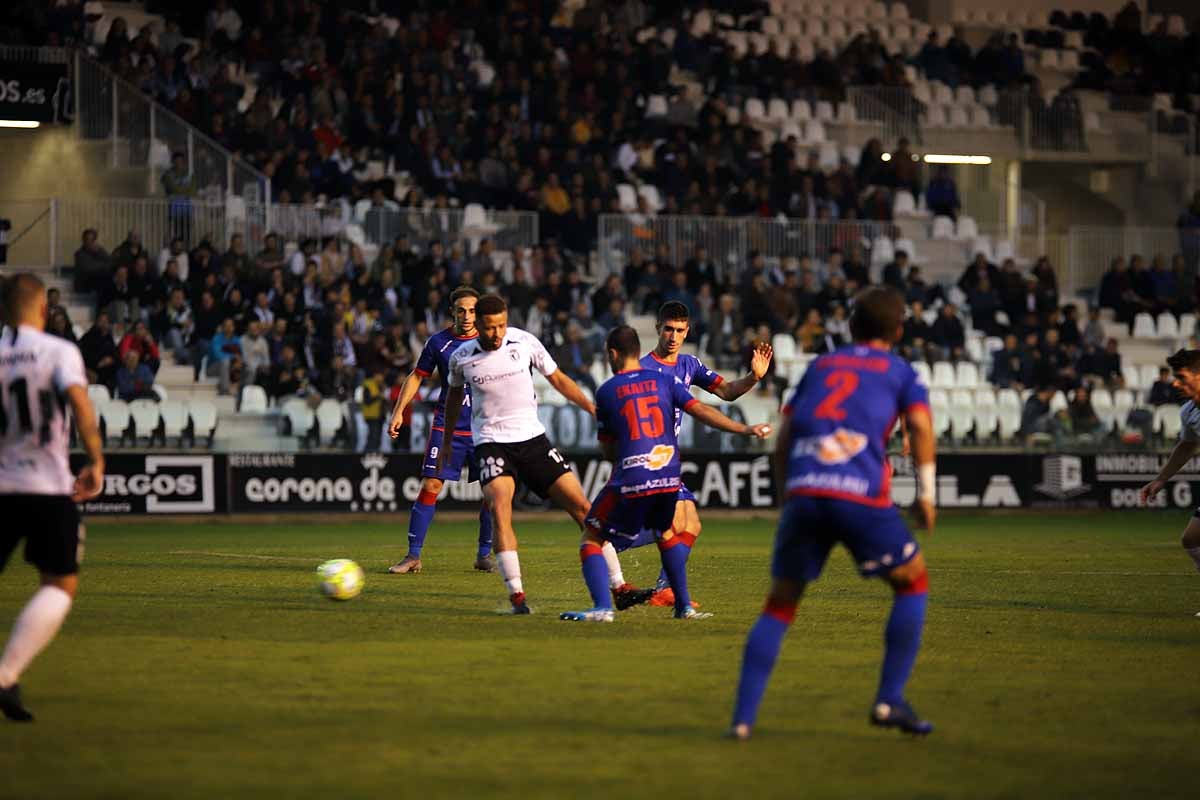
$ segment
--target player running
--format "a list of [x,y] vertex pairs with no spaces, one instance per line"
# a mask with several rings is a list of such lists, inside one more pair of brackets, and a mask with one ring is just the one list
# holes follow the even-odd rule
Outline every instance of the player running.
[[882,675],[869,722],[915,734],[929,734],[933,724],[921,719],[906,701],[904,690],[918,652],[926,608],[928,580],[923,555],[891,500],[886,444],[899,416],[906,420],[919,479],[916,509],[925,528],[934,529],[935,443],[926,390],[909,364],[888,351],[901,336],[905,310],[902,296],[892,288],[876,287],[859,293],[849,322],[854,343],[817,358],[810,366],[785,409],[775,453],[776,482],[782,503],[772,566],[772,585],[763,611],[747,638],[730,735],[740,739],[749,738],[769,676],[806,584],[818,578],[833,546],[840,542],[850,551],[864,577],[878,576],[891,585],[895,598],[886,628]]
[[[18,616],[0,660],[0,712],[13,721],[31,721],[33,717],[20,698],[19,681],[23,672],[56,635],[71,608],[78,585],[79,561],[82,555],[83,531],[76,504],[97,495],[103,486],[104,464],[99,433],[87,391],[87,381],[81,354],[75,345],[44,333],[48,312],[47,294],[40,279],[24,272],[4,281],[0,301],[8,325],[0,331],[0,520],[0,571],[23,538],[25,560],[40,571],[40,586]],[[70,423],[65,409],[70,408],[89,462],[76,477],[71,474],[68,461]]]
[[[439,451],[444,425],[449,359],[460,346],[477,338],[476,309],[479,294],[474,288],[463,286],[451,292],[450,300],[454,321],[452,325],[430,337],[424,346],[415,367],[405,380],[391,416],[388,434],[394,439],[398,438],[406,409],[416,396],[422,381],[436,370],[441,378],[441,388],[435,405],[430,436],[422,469],[421,489],[411,511],[408,532],[408,550],[406,556],[387,570],[393,574],[414,574],[422,571],[421,552],[436,510],[436,503],[445,481],[460,481],[463,466],[468,465],[468,481],[478,481],[478,470],[474,459],[469,415],[461,415],[452,439],[451,457],[444,468],[439,468]],[[478,571],[496,572],[496,564],[492,554],[492,516],[485,500],[480,509],[477,557],[474,566]],[[463,405],[470,406],[471,395],[468,389],[462,396]]]
[[769,426],[740,424],[693,398],[679,379],[639,364],[640,341],[634,328],[623,324],[609,332],[606,342],[606,355],[614,376],[600,387],[596,396],[596,413],[601,451],[614,467],[612,476],[593,502],[586,519],[580,551],[584,578],[594,605],[587,611],[569,611],[559,615],[562,620],[612,622],[615,614],[609,595],[603,549],[610,542],[619,553],[647,534],[655,539],[673,596],[675,619],[703,619],[713,615],[693,609],[687,587],[686,562],[692,545],[681,536],[666,536],[676,512],[677,499],[682,487],[676,428],[668,422],[670,415],[686,412],[716,429],[763,438],[769,434]]
[[[1157,477],[1141,489],[1141,502],[1146,504],[1165,488],[1166,484],[1200,449],[1200,386],[1200,350],[1189,350],[1181,349],[1167,359],[1167,363],[1173,372],[1173,387],[1188,399],[1181,409],[1181,428],[1179,440]],[[1181,537],[1181,544],[1196,566],[1200,570],[1200,509],[1196,509]],[[1195,616],[1200,619],[1200,612]]]
[[[728,402],[734,401],[751,390],[767,374],[774,353],[770,344],[760,343],[754,347],[749,373],[741,378],[727,382],[695,356],[680,353],[690,329],[688,306],[672,300],[659,307],[656,326],[659,336],[655,349],[640,359],[641,366],[678,378],[686,388],[696,386]],[[670,530],[663,535],[664,539],[678,537],[688,545],[689,553],[701,531],[695,496],[687,487],[681,484]],[[659,577],[649,605],[662,606],[675,606],[675,599],[664,568]],[[675,435],[679,435],[683,411],[676,406],[674,419]],[[644,537],[631,546],[637,547],[653,543],[653,539]]]
[[[595,407],[574,381],[563,373],[537,338],[523,330],[508,327],[507,305],[499,296],[485,295],[476,304],[479,337],[461,346],[449,360],[445,426],[438,462],[439,471],[444,465],[467,385],[472,389],[471,428],[481,485],[493,513],[496,561],[509,592],[512,614],[530,614],[521,579],[516,537],[512,524],[512,505],[518,478],[539,495],[550,498],[571,515],[582,529],[589,506],[580,484],[566,460],[549,441],[537,414],[537,401],[530,371],[535,368],[569,401],[594,416]],[[646,601],[653,590],[639,590],[625,583],[615,550],[610,545],[603,550],[618,609]]]

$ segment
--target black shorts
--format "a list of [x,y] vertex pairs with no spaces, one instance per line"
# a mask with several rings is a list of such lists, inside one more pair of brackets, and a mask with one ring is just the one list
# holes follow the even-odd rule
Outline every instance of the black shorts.
[[518,481],[524,482],[530,489],[542,497],[546,497],[549,489],[560,477],[571,470],[567,461],[544,434],[526,441],[513,443],[482,443],[475,446],[474,457],[478,466],[479,479],[482,486],[503,475],[507,475]]
[[77,573],[82,556],[84,534],[77,507],[69,497],[60,495],[0,494],[0,518],[4,521],[0,529],[0,571],[4,568],[20,540],[25,539],[24,558],[42,573],[54,575],[72,575]]

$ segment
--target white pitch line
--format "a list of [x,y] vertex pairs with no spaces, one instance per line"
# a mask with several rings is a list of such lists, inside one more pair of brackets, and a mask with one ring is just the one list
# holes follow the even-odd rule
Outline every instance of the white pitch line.
[[1069,576],[1105,576],[1128,577],[1192,577],[1194,572],[1139,572],[1117,571],[1060,571],[1038,570],[978,569],[943,567],[930,567],[929,571],[933,573],[940,572],[979,573],[1014,575],[1046,575]]
[[268,561],[282,561],[302,563],[315,563],[314,559],[296,557],[243,553],[232,553],[209,551],[199,551],[183,550],[181,551],[169,551],[167,555],[182,555],[261,560]]

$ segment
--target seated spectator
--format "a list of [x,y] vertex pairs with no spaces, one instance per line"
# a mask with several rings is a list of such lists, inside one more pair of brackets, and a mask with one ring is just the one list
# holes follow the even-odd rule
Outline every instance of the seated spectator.
[[157,260],[157,273],[161,275],[165,273],[169,262],[173,260],[177,264],[178,275],[180,280],[187,282],[190,272],[190,266],[189,255],[186,249],[182,238],[174,237],[170,243],[159,252]]
[[1004,347],[993,354],[993,364],[990,381],[999,387],[1020,389],[1024,387],[1024,383],[1022,379],[1023,367],[1022,353],[1018,346],[1018,340],[1016,335],[1010,333],[1004,337]]
[[926,282],[919,267],[914,265],[909,268],[905,281],[906,289],[905,293],[907,302],[918,301],[927,306],[933,305],[938,300],[942,298],[942,289],[937,283],[931,285]]
[[739,365],[742,347],[740,339],[744,326],[742,314],[735,306],[735,300],[733,294],[725,293],[717,299],[717,307],[713,314],[709,339],[709,354],[720,369],[730,369]]
[[1057,426],[1053,416],[1050,411],[1050,402],[1056,390],[1051,386],[1039,386],[1035,392],[1026,400],[1022,413],[1018,435],[1024,438],[1026,444],[1031,443],[1034,433],[1053,433],[1057,431]]
[[940,353],[940,357],[955,361],[964,359],[965,339],[965,328],[957,315],[955,306],[951,303],[944,303],[940,310],[939,314],[932,326],[932,342],[938,346]]
[[140,317],[139,302],[129,282],[129,268],[122,266],[115,269],[110,279],[98,287],[99,297],[98,307],[105,310],[116,324],[124,326]]
[[258,384],[268,376],[271,364],[268,340],[262,334],[262,323],[257,320],[252,320],[248,323],[245,335],[241,337],[240,345],[243,364],[242,385]]
[[129,402],[139,399],[158,400],[157,394],[153,391],[154,375],[146,364],[140,362],[140,358],[137,350],[129,349],[122,358],[122,365],[116,372],[116,395],[119,399]]
[[112,336],[110,317],[106,312],[100,310],[93,325],[78,342],[83,359],[89,382],[107,386],[111,391],[115,386],[115,378],[120,360],[120,355]]
[[99,244],[97,230],[89,228],[83,231],[81,247],[74,253],[74,286],[76,291],[93,292],[101,291],[108,285],[108,279],[113,268],[113,261],[108,252]]
[[909,271],[909,265],[908,252],[898,249],[894,252],[894,260],[885,265],[882,275],[882,282],[897,289],[902,293],[906,293],[907,287],[905,281],[905,276]]
[[126,239],[111,253],[112,266],[121,265],[131,266],[136,257],[144,256],[146,251],[142,244],[140,232],[135,229],[128,231]]
[[157,374],[160,363],[160,351],[145,322],[139,321],[122,339],[119,345],[119,355],[124,364],[126,354],[131,350],[138,353],[140,363],[151,371],[152,376]]
[[1085,347],[1093,347],[1098,349],[1104,346],[1107,336],[1103,323],[1100,318],[1100,311],[1099,307],[1091,307],[1088,313],[1088,321],[1083,331],[1082,338],[1082,345]]
[[184,364],[189,362],[188,344],[195,327],[191,307],[187,302],[182,289],[175,289],[171,291],[167,305],[162,314],[159,324],[163,341],[174,354],[177,363]]
[[999,271],[995,266],[988,262],[986,255],[981,252],[977,252],[972,262],[967,265],[957,283],[958,287],[968,294],[977,287],[983,280],[987,280],[993,286],[1000,290],[998,282],[1000,276]]
[[933,333],[932,328],[925,322],[923,305],[919,300],[911,302],[909,315],[904,324],[900,348],[901,354],[910,361],[925,360],[937,360],[930,358],[932,354],[928,348],[932,343]]
[[1090,438],[1102,435],[1105,427],[1091,404],[1089,388],[1081,386],[1074,391],[1067,410],[1067,421],[1070,432],[1078,437]]
[[553,357],[565,374],[582,385],[586,386],[594,393],[597,387],[590,373],[591,364],[596,355],[591,346],[584,337],[580,325],[573,320],[566,325],[564,342],[554,349]]
[[1159,377],[1150,388],[1148,396],[1148,403],[1153,406],[1168,404],[1179,404],[1181,399],[1180,395],[1175,388],[1170,369],[1166,367],[1161,367],[1159,373]]
[[1156,255],[1153,260],[1150,272],[1150,280],[1156,312],[1167,311],[1177,314],[1182,306],[1181,296],[1180,278],[1168,266],[1164,256]]
[[49,317],[46,328],[46,333],[76,344],[76,338],[74,332],[64,311],[60,308],[49,313]]
[[384,398],[386,394],[387,387],[382,369],[375,369],[362,383],[363,394],[360,410],[367,427],[366,440],[364,450],[368,452],[378,452],[381,448],[381,439],[385,417]]
[[1063,345],[1081,348],[1083,344],[1083,335],[1080,330],[1077,308],[1073,303],[1062,307],[1062,320],[1058,323],[1059,338]]
[[278,404],[285,398],[298,394],[306,374],[306,369],[297,361],[295,348],[289,343],[282,346],[278,360],[272,365],[267,389]]
[[226,317],[222,322],[219,329],[212,339],[208,351],[207,375],[218,377],[218,393],[224,395],[228,395],[234,382],[240,383],[242,369],[241,350],[241,339],[237,336],[234,319]]
[[1001,336],[1007,329],[996,319],[996,315],[1002,308],[1000,297],[986,277],[976,284],[975,288],[966,293],[974,327],[984,332],[986,336]]
[[820,313],[815,309],[810,309],[803,322],[796,330],[794,334],[800,351],[806,353],[820,353],[827,352],[828,348],[826,338],[826,331]]
[[940,166],[926,189],[926,206],[933,214],[949,217],[956,220],[961,204],[956,185],[946,166]]

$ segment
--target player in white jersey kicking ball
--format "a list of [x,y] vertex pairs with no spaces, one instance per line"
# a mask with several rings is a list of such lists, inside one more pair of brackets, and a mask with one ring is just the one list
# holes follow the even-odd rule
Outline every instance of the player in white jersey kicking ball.
[[[99,434],[87,389],[87,381],[81,354],[74,344],[43,333],[49,310],[45,287],[37,277],[24,272],[6,280],[0,288],[0,305],[6,325],[0,332],[0,521],[0,570],[23,538],[25,560],[40,570],[40,586],[18,616],[0,659],[0,712],[13,721],[30,721],[34,718],[22,703],[18,681],[31,662],[52,641],[70,610],[77,588],[83,536],[76,503],[98,495],[103,485],[104,463]],[[76,478],[70,471],[68,460],[70,422],[65,409],[73,411],[77,430],[90,462]]]
[[[1141,491],[1142,504],[1147,503],[1161,492],[1169,481],[1200,449],[1200,371],[1200,350],[1188,350],[1180,349],[1166,360],[1173,373],[1173,387],[1187,399],[1181,410],[1181,426],[1180,439],[1156,478],[1144,486]],[[1181,544],[1196,566],[1200,570],[1200,509],[1196,509],[1182,535]],[[1200,619],[1200,612],[1195,615]]]
[[[508,327],[507,305],[499,296],[486,295],[477,300],[476,313],[477,339],[462,344],[450,358],[443,438],[438,457],[440,471],[450,456],[453,434],[462,405],[464,386],[471,385],[471,430],[481,486],[494,515],[493,544],[499,570],[507,588],[513,614],[530,614],[522,584],[515,534],[512,523],[512,506],[518,478],[539,495],[550,498],[570,514],[582,531],[589,504],[579,482],[561,453],[551,444],[537,415],[537,400],[530,370],[537,369],[567,400],[594,416],[596,408],[571,378],[563,374],[538,338],[520,329]],[[617,609],[623,609],[648,599],[653,590],[639,590],[624,582],[616,552],[609,544],[604,552]]]

